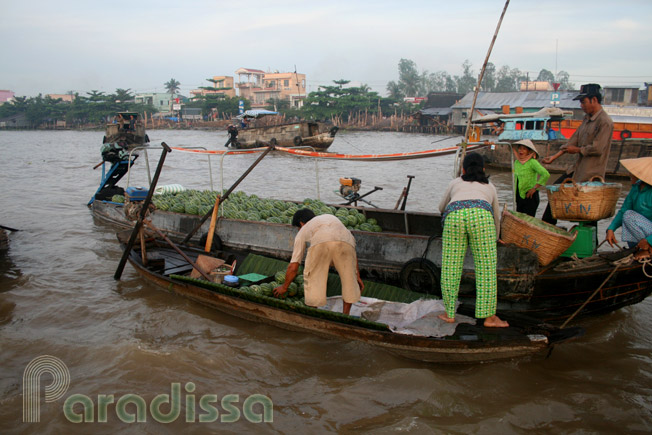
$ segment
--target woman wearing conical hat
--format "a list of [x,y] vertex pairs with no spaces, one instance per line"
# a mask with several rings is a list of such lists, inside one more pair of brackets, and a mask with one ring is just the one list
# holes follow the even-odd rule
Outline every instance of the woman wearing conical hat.
[[635,258],[639,259],[651,257],[652,233],[652,157],[641,158],[620,160],[621,164],[628,170],[632,179],[633,185],[620,210],[608,227],[606,239],[611,246],[617,242],[614,231],[622,225],[622,240],[628,243],[629,247],[637,247]]

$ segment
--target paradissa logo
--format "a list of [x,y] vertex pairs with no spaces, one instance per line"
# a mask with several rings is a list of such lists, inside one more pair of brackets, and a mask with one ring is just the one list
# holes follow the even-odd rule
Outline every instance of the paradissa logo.
[[[158,394],[149,404],[137,394],[126,394],[116,399],[113,394],[97,396],[97,413],[93,399],[83,394],[73,394],[67,397],[63,405],[64,416],[72,423],[107,422],[110,405],[114,405],[116,416],[124,423],[147,423],[147,411],[156,422],[169,423],[176,421],[181,416],[181,383],[171,383],[171,394]],[[236,394],[225,395],[219,401],[222,413],[217,407],[218,395],[208,394],[196,397],[194,383],[189,382],[185,384],[185,422],[209,423],[219,421],[223,423],[236,422],[243,416],[251,423],[273,422],[273,404],[270,398],[261,394],[249,395],[242,403],[242,413],[237,406],[240,402],[240,396]],[[35,358],[27,365],[23,377],[23,422],[38,422],[40,418],[40,377],[48,373],[53,379],[51,384],[45,386],[45,402],[53,402],[63,397],[69,386],[70,374],[65,364],[56,357],[46,355]],[[168,412],[161,410],[162,405]],[[197,406],[201,411],[198,415]]]

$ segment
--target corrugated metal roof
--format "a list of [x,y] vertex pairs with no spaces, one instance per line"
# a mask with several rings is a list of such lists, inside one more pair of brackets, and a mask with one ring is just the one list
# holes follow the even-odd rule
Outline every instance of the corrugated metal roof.
[[[551,107],[551,91],[525,91],[523,92],[513,92],[499,93],[479,92],[476,102],[475,109],[483,109],[498,110],[504,105],[508,105],[512,108],[519,107],[534,109],[539,109],[543,107]],[[580,109],[580,102],[572,99],[578,95],[578,91],[559,91],[560,97],[558,107],[566,109]],[[466,95],[457,103],[451,107],[455,109],[459,109],[470,108],[473,101],[473,91]]]

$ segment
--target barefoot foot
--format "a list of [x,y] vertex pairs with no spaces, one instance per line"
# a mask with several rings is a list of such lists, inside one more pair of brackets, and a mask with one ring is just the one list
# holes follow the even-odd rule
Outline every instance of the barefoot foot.
[[496,315],[492,315],[494,316],[489,317],[484,320],[484,326],[487,327],[507,327],[509,326],[508,322],[502,320],[498,317]]
[[455,321],[454,316],[453,318],[447,317],[449,316],[445,313],[438,315],[438,317],[448,323],[454,323]]

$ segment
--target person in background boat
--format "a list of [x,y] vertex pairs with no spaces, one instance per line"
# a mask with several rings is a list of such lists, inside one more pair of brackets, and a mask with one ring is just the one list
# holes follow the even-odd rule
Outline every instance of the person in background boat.
[[135,129],[136,118],[134,115],[130,115],[129,125],[129,129],[130,131],[134,131]]
[[484,318],[484,327],[508,327],[508,323],[496,316],[497,294],[497,278],[496,274],[497,256],[497,240],[500,229],[499,204],[496,189],[489,181],[484,171],[484,161],[480,154],[471,152],[463,160],[463,175],[451,181],[439,205],[439,209],[442,214],[443,238],[441,280],[441,288],[446,312],[438,317],[449,323],[455,322],[455,309],[463,268],[463,263],[468,244],[470,243],[475,265],[476,283],[476,295],[475,318]]
[[613,219],[606,232],[606,240],[612,246],[617,243],[614,231],[622,226],[622,240],[628,243],[629,247],[635,247],[639,250],[634,255],[638,259],[651,257],[652,233],[652,156],[633,159],[623,159],[619,161],[629,172],[632,179],[633,185],[618,213]]
[[238,130],[236,125],[229,125],[227,129],[227,132],[229,136],[229,138],[225,144],[224,146],[227,147],[230,145],[233,145],[233,147],[237,147],[237,142]]
[[534,217],[538,208],[540,200],[538,189],[545,185],[550,176],[549,172],[537,161],[538,153],[536,148],[532,141],[528,139],[515,142],[512,147],[515,156],[514,169],[514,173],[516,196],[516,211],[527,214]]
[[328,214],[316,216],[312,210],[304,208],[297,211],[293,216],[292,225],[300,228],[295,238],[292,257],[286,272],[285,282],[281,286],[274,288],[274,295],[278,297],[285,293],[298,273],[299,265],[303,258],[306,251],[306,243],[310,244],[305,261],[304,274],[304,292],[306,305],[316,307],[326,305],[327,283],[329,267],[333,265],[339,274],[342,286],[343,314],[349,314],[352,304],[358,301],[364,288],[360,275],[355,247],[355,239],[351,233],[336,216]]
[[[552,156],[546,157],[541,161],[545,164],[549,164],[565,153],[579,154],[575,164],[569,168],[553,184],[561,184],[566,178],[571,178],[577,183],[589,181],[596,175],[604,178],[609,155],[613,130],[613,121],[601,107],[602,98],[600,84],[586,84],[581,86],[580,93],[574,100],[580,100],[581,108],[586,114],[581,124],[576,130],[566,144],[560,147],[560,151]],[[544,212],[543,221],[556,225],[557,220],[552,217],[549,205]]]
[[546,129],[548,140],[554,140],[558,139],[557,132],[551,128],[550,124],[547,124]]

